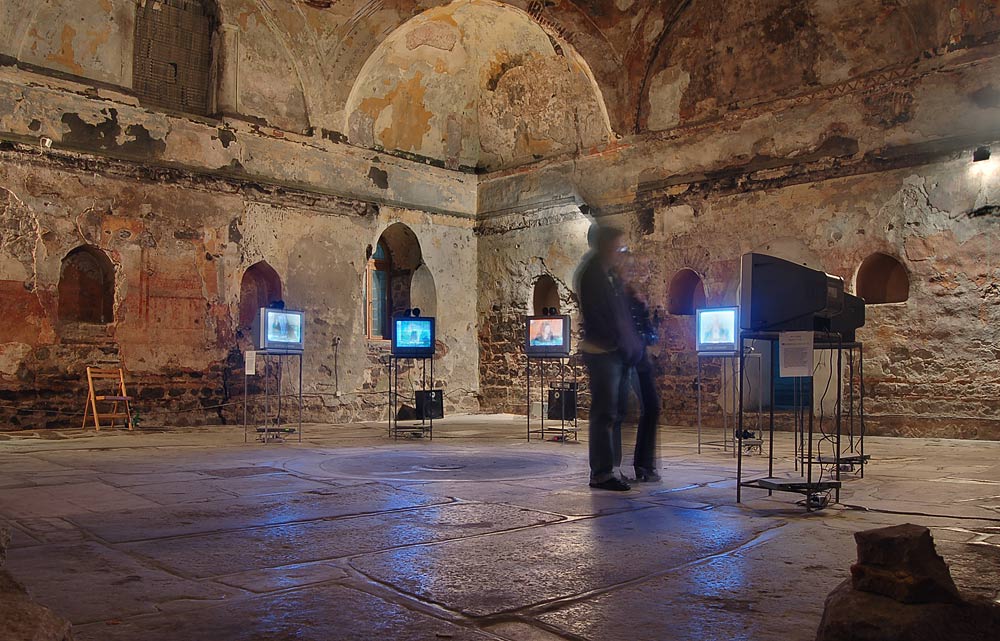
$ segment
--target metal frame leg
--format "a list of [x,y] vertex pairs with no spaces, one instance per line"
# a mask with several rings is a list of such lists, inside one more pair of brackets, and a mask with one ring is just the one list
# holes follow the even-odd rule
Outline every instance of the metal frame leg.
[[702,375],[701,356],[697,355],[696,359],[697,363],[696,391],[697,393],[697,452],[701,455],[702,441]]
[[[737,450],[736,454],[737,460],[737,478],[736,499],[737,503],[741,503],[742,477],[742,466],[743,450],[742,445],[743,423],[743,382],[741,377],[739,384],[739,395],[738,404],[739,408],[736,421],[737,425]],[[741,365],[744,358],[744,342],[742,330],[739,335],[738,348],[739,348],[738,357],[740,359]]]

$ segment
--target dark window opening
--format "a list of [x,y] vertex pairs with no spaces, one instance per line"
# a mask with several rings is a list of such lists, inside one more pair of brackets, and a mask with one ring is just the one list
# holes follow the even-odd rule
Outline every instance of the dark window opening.
[[146,103],[181,112],[205,115],[209,113],[212,100],[212,36],[215,26],[214,11],[200,0],[160,0],[138,3],[136,17],[133,66],[133,88],[137,96]]
[[[436,289],[433,284],[433,278],[428,269],[420,270],[424,266],[419,241],[415,233],[403,223],[394,223],[385,229],[368,259],[364,283],[365,317],[366,335],[371,339],[390,339],[392,330],[390,319],[413,307],[419,307],[421,302],[430,306],[420,309],[424,316],[433,314],[436,307]],[[414,283],[417,276],[416,290]]]
[[59,317],[61,321],[97,324],[107,324],[114,322],[114,298],[115,280],[114,267],[107,255],[99,249],[87,245],[73,250],[63,259],[58,287],[58,305]]
[[380,240],[368,262],[366,272],[366,334],[368,338],[379,339],[390,339],[389,311],[391,307],[391,296],[390,281],[392,270],[392,264],[391,255],[383,240]]

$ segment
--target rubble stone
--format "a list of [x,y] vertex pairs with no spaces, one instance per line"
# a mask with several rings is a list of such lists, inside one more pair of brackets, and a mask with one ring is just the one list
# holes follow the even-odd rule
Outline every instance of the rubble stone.
[[962,601],[958,590],[942,557],[936,552],[930,532],[926,527],[910,524],[894,526],[855,533],[858,549],[858,563],[851,567],[852,583],[855,590],[883,595],[902,603],[952,603]]

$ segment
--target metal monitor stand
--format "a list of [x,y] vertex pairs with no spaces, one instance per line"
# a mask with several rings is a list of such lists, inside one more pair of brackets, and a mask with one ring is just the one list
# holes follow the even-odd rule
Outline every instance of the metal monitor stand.
[[[302,442],[303,384],[303,352],[265,351],[256,351],[256,357],[261,359],[264,365],[263,381],[264,407],[263,423],[259,426],[254,425],[260,442],[283,441],[285,436],[293,432],[298,433],[298,442]],[[283,370],[284,359],[290,357],[298,357],[298,382],[297,398],[298,406],[298,429],[282,427],[281,415],[282,405],[282,398],[280,374]],[[243,416],[244,438],[245,443],[249,442],[249,428],[248,383],[249,375],[244,364],[244,399]],[[272,365],[271,356],[276,359],[278,378],[274,391],[271,390],[270,383]],[[270,416],[272,397],[274,397],[277,413],[273,420]]]
[[406,426],[400,427],[398,421],[399,385],[398,378],[400,361],[422,361],[421,391],[428,391],[427,382],[427,363],[430,362],[430,390],[434,389],[434,357],[398,357],[390,354],[388,363],[389,375],[388,396],[389,418],[389,435],[397,440],[400,432],[422,436],[426,434],[433,441],[433,432],[434,420],[432,412],[429,421],[422,418],[419,426]]
[[[571,385],[576,395],[577,406],[571,424],[564,418],[560,418],[560,426],[547,428],[545,424],[546,417],[545,406],[546,401],[545,374],[545,367],[546,361],[559,361],[559,379],[560,389],[566,391],[566,369],[571,357],[565,356],[538,356],[526,355],[526,431],[527,439],[530,443],[532,434],[539,434],[543,441],[547,431],[556,433],[562,442],[566,442],[571,433],[573,440],[578,440],[578,416],[579,390],[576,369],[570,367],[572,375]],[[531,429],[531,373],[532,361],[537,361],[539,369],[540,396],[542,408],[540,429]]]
[[[737,457],[735,449],[737,441],[735,429],[738,404],[735,390],[742,390],[743,378],[747,376],[745,370],[740,367],[737,373],[739,363],[738,352],[734,350],[730,352],[697,352],[697,414],[698,454],[702,452],[703,385],[702,366],[703,360],[721,359],[722,364],[721,389],[720,393],[723,421],[721,441],[705,441],[705,445],[721,446],[727,452],[732,444],[733,458]],[[745,357],[758,359],[758,431],[762,430],[763,383],[761,354],[757,352],[749,352]],[[725,371],[728,365],[731,372],[731,383],[735,388],[731,401],[726,402],[727,386]],[[744,442],[744,447],[762,446],[762,439],[754,442]],[[733,417],[733,429],[730,429],[730,417]],[[737,385],[737,375],[741,377]]]

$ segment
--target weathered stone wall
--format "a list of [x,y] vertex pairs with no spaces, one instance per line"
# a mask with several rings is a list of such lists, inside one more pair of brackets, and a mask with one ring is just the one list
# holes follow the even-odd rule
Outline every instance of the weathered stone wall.
[[[912,281],[908,302],[869,309],[867,340],[870,426],[882,432],[996,436],[995,373],[995,174],[991,163],[970,163],[973,148],[1000,141],[1000,18],[993,3],[925,0],[902,3],[754,0],[552,2],[471,0],[294,1],[222,0],[207,3],[216,12],[209,116],[169,113],[142,102],[133,90],[135,0],[0,0],[0,287],[15,319],[0,334],[0,379],[6,407],[69,406],[85,363],[124,361],[147,407],[197,410],[172,416],[170,423],[234,418],[226,404],[240,393],[237,315],[241,273],[263,259],[281,275],[285,300],[308,311],[315,348],[306,359],[308,416],[336,419],[379,416],[383,407],[385,345],[364,339],[361,291],[366,249],[397,219],[415,231],[424,261],[414,296],[437,303],[442,352],[436,372],[453,405],[473,410],[481,383],[485,409],[523,412],[521,324],[539,274],[555,277],[563,309],[575,315],[571,275],[586,246],[581,203],[628,229],[646,277],[641,286],[654,306],[666,309],[669,279],[682,267],[702,275],[709,304],[735,302],[737,258],[753,248],[808,262],[853,280],[860,261],[877,250],[900,258]],[[62,256],[85,242],[110,255],[116,272],[115,324],[87,327],[59,324],[56,289]],[[690,420],[694,414],[692,318],[666,314],[655,355],[668,420]]]
[[[765,190],[690,198],[652,207],[652,226],[648,210],[607,218],[630,232],[632,249],[645,275],[640,287],[652,307],[668,308],[670,279],[681,269],[692,269],[702,276],[709,306],[738,304],[739,256],[749,251],[768,253],[812,265],[845,278],[849,291],[854,289],[857,270],[866,257],[878,251],[899,258],[909,274],[910,296],[906,302],[867,306],[868,321],[858,338],[864,342],[868,426],[874,433],[989,438],[1000,437],[996,349],[1000,316],[1000,264],[996,261],[1000,230],[995,214],[975,210],[978,204],[997,200],[996,163],[981,168],[965,156],[948,162],[849,177],[829,179]],[[510,356],[511,347],[521,350],[522,320],[535,276],[543,270],[565,284],[586,248],[584,233],[589,220],[580,214],[574,219],[551,212],[531,227],[506,221],[480,224],[481,356],[484,402],[491,408],[513,410],[523,403],[523,361]],[[662,343],[651,349],[658,367],[666,421],[691,423],[695,412],[694,317],[665,314],[661,326]]]
[[[236,409],[216,406],[241,400],[240,357],[234,352],[250,345],[237,337],[240,279],[248,266],[265,259],[281,277],[286,305],[307,312],[305,374],[306,418],[318,420],[374,418],[385,415],[384,348],[364,338],[362,286],[367,250],[390,223],[399,221],[411,228],[420,242],[425,263],[443,300],[455,301],[453,312],[439,322],[440,357],[434,374],[449,387],[451,405],[474,409],[477,375],[476,346],[465,339],[475,328],[475,245],[470,222],[462,218],[368,205],[355,201],[247,189],[243,183],[179,174],[163,179],[131,165],[117,168],[126,175],[113,177],[77,157],[61,156],[62,163],[18,150],[0,153],[0,207],[3,223],[0,280],[9,317],[0,331],[0,384],[3,390],[3,414],[13,427],[74,424],[82,410],[85,365],[123,364],[145,424],[182,424],[234,418]],[[62,257],[81,244],[96,246],[108,254],[115,266],[115,323],[107,325],[69,324],[58,321],[57,287]],[[48,414],[31,410],[55,410],[76,415]],[[286,390],[296,374],[285,372]]]
[[[817,2],[691,3],[649,64],[648,92],[639,103],[639,133],[601,152],[569,161],[548,161],[524,170],[495,172],[479,183],[480,297],[501,309],[530,297],[527,265],[553,264],[553,275],[563,277],[586,249],[576,223],[566,225],[557,213],[571,203],[585,204],[628,230],[646,279],[642,286],[652,306],[667,309],[669,281],[679,269],[690,268],[702,276],[709,304],[737,304],[739,255],[754,249],[817,266],[846,278],[851,291],[860,262],[875,251],[899,258],[910,276],[910,299],[903,303],[870,307],[865,331],[868,427],[878,433],[1000,438],[994,385],[997,299],[995,200],[998,179],[994,161],[972,164],[972,149],[1000,139],[995,79],[998,68],[996,15],[987,5],[857,6],[853,12]],[[693,317],[667,315],[661,324],[662,343],[654,349],[667,422],[691,422],[695,414]],[[512,378],[512,370],[492,345],[509,343],[520,318],[495,319],[481,303],[484,397],[491,407],[515,407],[510,394],[484,386],[496,376]],[[718,372],[709,372],[709,401],[716,402]]]

